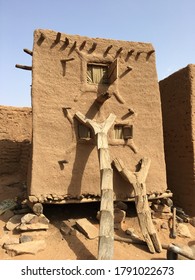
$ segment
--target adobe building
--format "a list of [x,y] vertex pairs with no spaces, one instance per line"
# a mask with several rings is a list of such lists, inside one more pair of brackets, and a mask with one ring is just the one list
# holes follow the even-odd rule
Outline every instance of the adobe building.
[[186,67],[174,73],[159,83],[160,87],[163,119],[164,137],[165,152],[168,186],[174,194],[174,202],[185,210],[188,215],[195,215],[195,160],[195,153],[194,155],[195,145],[194,143],[195,135],[195,65],[191,64]]
[[[140,168],[140,160],[145,157],[152,159],[146,183],[147,193],[159,196],[167,192],[165,160],[164,155],[162,123],[160,96],[155,63],[155,52],[152,45],[148,43],[139,43],[97,38],[91,38],[64,34],[48,30],[35,30],[34,35],[34,40],[32,66],[32,109],[33,113],[32,166],[28,186],[29,198],[32,202],[55,203],[98,201],[101,195],[100,188],[101,173],[95,133],[88,124],[95,123],[102,127],[102,123],[110,117],[115,116],[107,135],[109,154],[111,161],[119,156],[130,171],[137,172]],[[113,166],[113,180],[114,200],[128,200],[134,197],[134,192],[127,181],[121,177]]]
[[32,112],[31,108],[23,108],[7,106],[0,106],[0,184],[10,184],[18,182],[26,182],[27,178],[27,174],[29,161],[31,152],[32,124]]

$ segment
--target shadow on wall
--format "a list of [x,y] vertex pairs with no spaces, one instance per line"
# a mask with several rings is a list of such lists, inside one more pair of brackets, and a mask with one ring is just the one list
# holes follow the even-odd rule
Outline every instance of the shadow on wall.
[[26,181],[27,177],[27,173],[29,161],[30,160],[31,148],[31,143],[29,140],[25,140],[21,142],[13,141],[5,139],[1,140],[0,141],[0,178],[3,176],[8,176],[8,177],[14,174],[18,174],[22,181]]
[[89,145],[85,145],[85,149],[83,149],[83,144],[79,143],[77,143],[76,149],[76,153],[73,167],[72,176],[70,184],[68,187],[68,193],[71,194],[77,195],[81,195],[81,187],[83,175],[85,171],[87,162],[92,150],[96,148],[95,146],[91,144]]

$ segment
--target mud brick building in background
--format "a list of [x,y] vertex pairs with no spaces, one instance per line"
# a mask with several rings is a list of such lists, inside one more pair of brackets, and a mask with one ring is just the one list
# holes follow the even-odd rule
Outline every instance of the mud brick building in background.
[[[100,198],[100,170],[96,143],[94,133],[86,124],[81,122],[77,116],[78,111],[87,118],[98,123],[104,122],[112,112],[117,117],[108,133],[108,144],[111,160],[119,156],[131,171],[138,171],[140,159],[147,157],[151,159],[151,164],[147,180],[147,193],[161,195],[167,190],[163,142],[162,119],[160,97],[155,61],[155,53],[152,45],[148,43],[138,43],[105,39],[67,35],[48,30],[35,30],[34,35],[34,41],[32,63],[32,98],[33,126],[31,174],[28,184],[29,197],[32,202],[56,203],[81,202],[95,200]],[[133,190],[114,168],[113,177],[114,199],[127,200],[134,196]]]
[[31,152],[32,124],[32,112],[31,108],[20,108],[12,107],[0,106],[0,177],[1,185],[4,181],[9,183],[26,182],[28,166]]
[[163,119],[165,155],[166,161],[168,185],[174,195],[174,201],[188,213],[191,215],[195,215],[195,143],[195,65],[191,64],[186,67],[174,73],[159,83],[160,87]]

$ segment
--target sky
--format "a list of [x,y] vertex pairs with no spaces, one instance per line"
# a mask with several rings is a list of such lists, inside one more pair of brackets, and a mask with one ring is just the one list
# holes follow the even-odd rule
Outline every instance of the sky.
[[155,49],[158,79],[161,80],[178,70],[185,67],[189,64],[195,64],[195,0],[189,0],[95,0],[35,0],[31,1],[23,0],[0,0],[0,105],[24,107],[31,106],[31,95],[30,93],[32,80],[31,71],[27,71],[15,68],[15,64],[32,65],[32,57],[22,51],[25,48],[32,50],[33,44],[33,33],[35,29],[49,29],[73,35],[82,35],[90,37],[96,37],[138,42],[151,42]]

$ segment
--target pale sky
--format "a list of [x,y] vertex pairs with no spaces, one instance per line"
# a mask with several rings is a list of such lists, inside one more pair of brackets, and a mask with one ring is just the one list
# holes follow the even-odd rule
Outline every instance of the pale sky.
[[158,77],[159,81],[168,76],[172,73],[190,64],[195,64],[195,0],[95,0],[35,0],[31,1],[23,0],[0,0],[0,101],[0,105],[21,106],[31,106],[30,88],[31,82],[31,71],[27,71],[15,68],[15,64],[31,65],[31,57],[23,52],[24,47],[32,50],[33,40],[33,31],[36,29],[50,29],[64,33],[71,34],[85,35],[91,37],[99,37],[130,41],[148,42],[152,43],[156,51],[156,64]]

